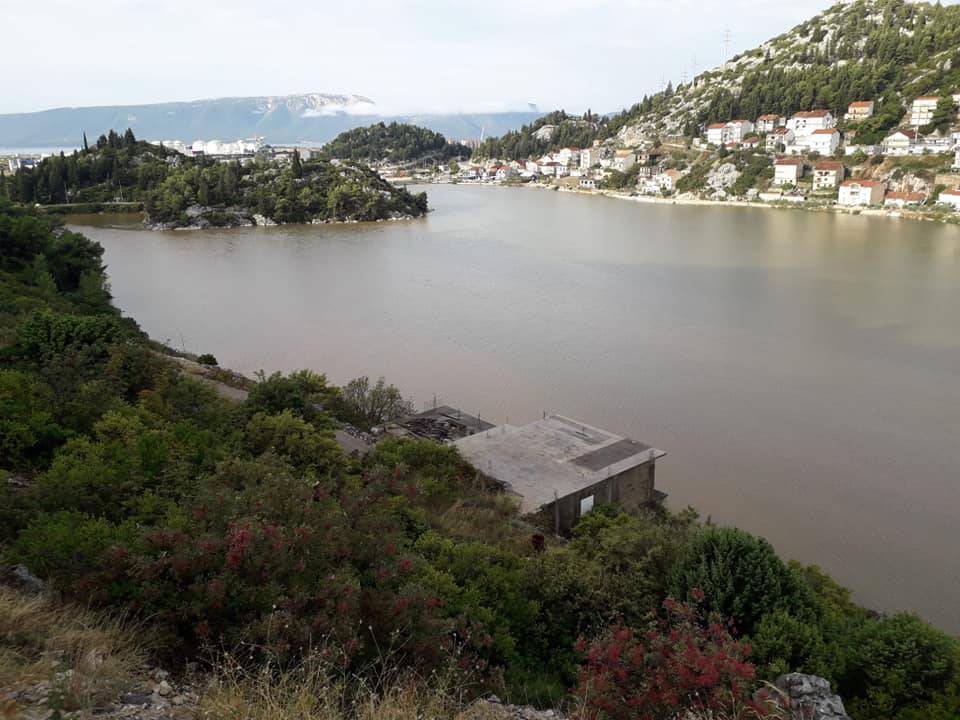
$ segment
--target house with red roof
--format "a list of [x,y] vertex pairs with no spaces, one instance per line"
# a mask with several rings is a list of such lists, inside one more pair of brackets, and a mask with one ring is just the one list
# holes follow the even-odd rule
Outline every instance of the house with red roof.
[[860,122],[874,115],[875,102],[871,100],[868,101],[857,101],[849,104],[845,119],[850,122]]
[[803,175],[804,169],[804,163],[802,159],[798,157],[780,157],[775,160],[774,165],[774,177],[772,182],[774,186],[792,185],[796,185]]
[[938,203],[952,205],[955,210],[960,210],[960,189],[951,189],[949,190],[945,190],[941,192],[938,198]]
[[845,172],[845,168],[843,164],[839,162],[818,162],[813,169],[813,190],[835,190],[844,179]]
[[840,184],[838,199],[838,205],[845,206],[869,206],[882,204],[886,190],[886,186],[883,182],[867,180],[847,180]]

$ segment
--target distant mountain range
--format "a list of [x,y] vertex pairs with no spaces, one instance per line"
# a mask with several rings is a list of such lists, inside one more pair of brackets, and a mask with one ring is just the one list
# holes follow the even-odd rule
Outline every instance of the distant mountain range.
[[150,140],[177,139],[190,142],[196,139],[235,139],[262,135],[270,143],[323,143],[344,131],[377,123],[395,121],[423,126],[454,140],[479,138],[482,131],[486,136],[499,135],[528,123],[542,115],[536,108],[518,112],[388,115],[378,113],[376,104],[364,96],[312,93],[295,95],[207,99],[192,101],[138,105],[62,108],[30,113],[0,114],[0,146],[18,147],[74,146],[80,144],[84,131],[91,141],[112,128],[121,132],[130,126],[138,137]]

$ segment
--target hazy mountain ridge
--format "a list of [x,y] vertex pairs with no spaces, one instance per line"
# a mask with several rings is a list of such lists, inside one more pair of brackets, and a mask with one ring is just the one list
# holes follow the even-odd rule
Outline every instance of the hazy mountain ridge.
[[309,93],[281,96],[233,97],[153,104],[58,108],[37,112],[0,115],[0,147],[79,146],[83,133],[92,138],[113,129],[131,127],[138,136],[152,140],[179,139],[188,142],[197,139],[233,139],[260,135],[272,143],[323,143],[344,131],[381,122],[397,121],[421,125],[455,140],[501,134],[539,117],[541,113],[533,111],[482,113],[418,114],[402,116],[379,114],[373,101],[361,95]]

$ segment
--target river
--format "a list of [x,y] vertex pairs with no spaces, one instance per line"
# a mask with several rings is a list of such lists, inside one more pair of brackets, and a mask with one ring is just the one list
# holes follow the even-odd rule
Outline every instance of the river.
[[340,384],[359,374],[384,375],[422,405],[438,399],[495,422],[521,423],[557,411],[667,450],[656,479],[674,509],[690,504],[719,523],[734,524],[769,538],[783,555],[823,566],[872,608],[915,610],[948,631],[960,632],[960,228],[923,222],[797,211],[639,204],[611,198],[532,190],[471,186],[427,187],[434,212],[423,220],[365,225],[283,227],[159,233],[102,226],[115,220],[80,221],[84,232],[103,243],[116,302],[154,338],[216,356],[222,364],[244,372],[314,368]]

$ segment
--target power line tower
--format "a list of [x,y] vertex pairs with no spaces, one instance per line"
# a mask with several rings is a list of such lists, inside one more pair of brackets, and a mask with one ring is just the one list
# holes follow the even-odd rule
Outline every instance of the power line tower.
[[721,66],[725,65],[730,57],[730,50],[732,38],[732,32],[729,27],[728,27],[723,30],[722,36],[723,40],[723,54]]

